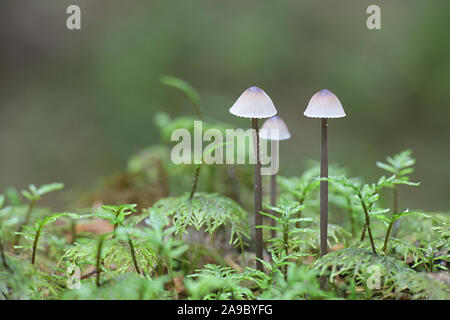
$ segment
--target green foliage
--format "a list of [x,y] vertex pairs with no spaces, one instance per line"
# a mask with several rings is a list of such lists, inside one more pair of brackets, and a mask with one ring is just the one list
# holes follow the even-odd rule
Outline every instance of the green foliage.
[[15,246],[15,249],[23,249],[25,248],[32,249],[31,263],[34,264],[35,262],[36,253],[39,248],[39,242],[40,236],[44,235],[43,228],[48,224],[54,222],[58,219],[64,217],[69,217],[73,219],[76,219],[80,217],[79,215],[71,213],[58,213],[49,216],[43,219],[38,219],[32,227],[28,226],[24,226],[25,232],[17,232],[17,234],[24,236],[25,239],[29,240],[29,244]]
[[170,298],[170,292],[167,292],[164,287],[168,281],[168,277],[160,277],[152,279],[146,279],[134,274],[121,274],[110,279],[101,286],[97,287],[93,283],[85,282],[81,284],[80,288],[65,291],[64,290],[59,298],[65,300],[161,300]]
[[185,81],[181,79],[169,76],[162,76],[161,79],[161,83],[165,84],[166,85],[177,89],[183,92],[189,99],[193,105],[197,114],[201,116],[202,114],[201,110],[199,108],[200,100],[200,96],[198,92],[188,83]]
[[103,211],[94,214],[91,216],[102,218],[107,220],[114,225],[114,231],[118,226],[123,225],[125,217],[132,214],[136,212],[136,204],[123,204],[118,206],[112,205],[103,205],[102,207]]
[[319,186],[320,182],[317,178],[319,177],[320,167],[315,165],[308,169],[304,171],[300,177],[294,177],[286,178],[281,176],[277,176],[277,180],[282,190],[293,197],[293,199],[297,201],[301,204],[303,204],[309,194],[313,191]]
[[335,298],[332,293],[321,290],[316,271],[305,266],[290,265],[287,270],[287,276],[285,277],[279,274],[276,274],[269,287],[264,291],[261,294],[258,298],[263,299],[291,300],[314,299],[320,299]]
[[412,150],[405,150],[391,157],[389,155],[386,159],[386,163],[381,162],[377,162],[376,165],[380,168],[392,174],[396,178],[393,184],[405,184],[410,185],[417,186],[421,183],[415,183],[409,182],[409,175],[414,172],[414,168],[411,167],[415,164],[415,159],[411,158]]
[[[391,173],[371,183],[364,183],[361,178],[351,178],[341,167],[331,166],[329,179],[332,223],[328,225],[328,244],[331,252],[318,258],[318,187],[320,182],[318,166],[313,166],[298,177],[278,177],[282,193],[276,205],[267,207],[260,213],[275,223],[256,226],[265,230],[265,248],[268,255],[261,261],[264,272],[251,267],[255,261],[251,246],[246,247],[249,236],[248,214],[238,202],[220,193],[191,192],[178,195],[179,191],[189,189],[194,166],[175,166],[166,162],[168,149],[162,146],[130,159],[127,173],[140,180],[135,184],[143,186],[159,181],[166,173],[180,189],[170,183],[165,186],[174,196],[162,198],[145,210],[135,204],[104,205],[97,211],[82,209],[87,214],[55,213],[35,205],[43,195],[61,188],[62,184],[50,184],[39,188],[32,186],[21,194],[29,201],[23,204],[20,194],[12,188],[0,197],[0,299],[303,299],[449,299],[448,254],[450,229],[448,215],[410,209],[384,208],[384,189],[393,190],[395,199],[398,185],[419,185],[410,181],[414,163],[410,151],[401,152],[376,165]],[[76,225],[98,222],[100,218],[112,225],[112,231],[100,234],[76,233]],[[231,188],[243,187],[244,191],[252,190],[252,173],[245,169],[234,176]],[[220,182],[227,171],[220,167],[202,166],[204,182]],[[251,192],[238,192],[242,203],[252,203]],[[23,243],[15,246],[15,233],[23,237]],[[222,182],[213,186],[222,192],[227,184]],[[210,236],[208,244],[196,240],[204,236]],[[180,121],[177,126],[189,126],[190,121]],[[172,121],[161,114],[158,121]],[[326,285],[320,285],[321,277],[326,277]],[[230,245],[222,248],[224,238]],[[204,153],[215,151],[211,146]],[[342,213],[349,218],[341,221]],[[391,230],[401,220],[395,232]],[[274,230],[275,237],[267,237]]]
[[49,184],[43,185],[42,186],[38,188],[34,185],[32,183],[29,187],[29,190],[22,190],[22,195],[30,201],[36,201],[41,199],[43,195],[59,190],[63,189],[64,185],[61,183],[53,183]]
[[190,202],[187,193],[179,197],[169,197],[161,200],[155,203],[152,209],[169,219],[170,218],[176,228],[176,233],[182,235],[187,232],[188,227],[193,227],[197,230],[203,229],[211,235],[221,226],[230,226],[231,230],[230,239],[230,244],[237,245],[243,247],[245,243],[245,238],[249,238],[248,224],[246,219],[247,213],[236,203],[230,199],[216,194],[196,193]]
[[315,269],[319,271],[321,275],[327,275],[330,283],[333,283],[337,277],[351,277],[355,281],[357,285],[367,285],[367,284],[374,272],[374,267],[379,269],[382,280],[381,285],[384,293],[390,292],[398,287],[397,277],[401,274],[415,273],[406,264],[396,259],[387,256],[375,255],[369,251],[360,248],[350,247],[330,253],[317,260],[315,264]]
[[[245,276],[239,273],[235,270],[229,267],[224,267],[210,264],[206,264],[204,268],[189,276],[189,278],[185,280],[186,287],[189,294],[192,299],[219,300],[226,300],[230,299],[237,300],[250,299],[254,298],[253,292],[241,284],[245,281]],[[195,281],[190,279],[195,277]]]
[[303,227],[302,228],[296,227],[301,223],[314,221],[312,218],[304,217],[298,217],[298,213],[306,207],[297,202],[288,200],[286,197],[281,197],[277,207],[268,206],[268,209],[272,210],[272,214],[264,212],[261,212],[261,214],[275,220],[275,226],[263,225],[256,227],[276,231],[277,237],[267,240],[271,244],[270,249],[279,256],[283,253],[287,256],[293,251],[293,257],[300,256],[300,245],[307,243],[302,239],[302,235],[306,233],[315,233],[316,231],[312,229]]

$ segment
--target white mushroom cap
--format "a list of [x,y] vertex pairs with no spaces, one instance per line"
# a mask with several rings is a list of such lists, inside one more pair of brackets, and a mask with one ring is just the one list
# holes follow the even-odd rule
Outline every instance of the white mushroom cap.
[[304,113],[305,116],[313,118],[338,118],[345,117],[346,115],[340,101],[334,93],[327,89],[323,89],[318,92],[312,96],[306,109]]
[[270,97],[261,89],[258,87],[254,86],[245,90],[229,110],[233,114],[240,117],[249,118],[267,118],[275,115],[277,111]]
[[[291,136],[285,123],[281,118],[277,116],[273,116],[265,121],[262,126],[261,128],[260,135],[261,138],[267,140],[286,140],[290,138]],[[276,133],[271,130],[277,130],[278,132]]]

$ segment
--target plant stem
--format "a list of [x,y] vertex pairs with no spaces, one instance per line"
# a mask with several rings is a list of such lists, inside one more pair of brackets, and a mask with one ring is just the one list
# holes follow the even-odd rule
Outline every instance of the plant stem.
[[[270,180],[270,206],[274,207],[275,205],[276,207],[277,189],[277,181],[276,183],[277,174],[272,174]],[[272,239],[276,237],[276,232],[273,228],[271,231],[271,237]],[[271,226],[274,227],[275,227],[275,220],[273,219],[271,219]],[[276,213],[272,210],[271,209],[271,214],[275,215]]]
[[[327,252],[327,235],[328,213],[328,181],[322,179],[320,182],[320,256],[324,256]],[[320,174],[321,178],[328,178],[328,157],[327,134],[327,119],[323,117],[322,122],[321,151],[321,165]]]
[[33,241],[32,255],[31,262],[34,266],[35,262],[35,260],[38,243],[41,232],[43,225],[39,225],[39,226],[35,235],[34,242]]
[[365,233],[367,228],[367,224],[365,222],[363,228],[363,229],[360,239],[361,242],[364,241],[365,237]]
[[3,243],[3,239],[1,237],[0,240],[0,252],[3,266],[10,272],[12,273],[12,270],[8,264],[6,260],[6,257],[4,251]]
[[137,261],[135,253],[135,251],[133,243],[131,237],[128,237],[128,242],[130,249],[130,251],[134,265],[135,269],[138,274],[141,274]]
[[100,286],[100,282],[101,266],[100,268],[101,262],[101,254],[105,238],[104,236],[101,236],[99,240],[97,251],[96,270],[97,270],[96,277],[96,284],[98,288]]
[[[300,206],[303,206],[304,201],[304,197],[303,197],[299,199],[299,202]],[[300,221],[297,221],[295,225],[296,225],[296,228],[300,228]],[[297,215],[298,218],[301,218],[302,210],[300,210]]]
[[201,166],[200,165],[196,165],[196,167],[193,182],[192,189],[189,197],[189,201],[191,201],[192,200],[194,195],[196,191],[197,186],[199,178]]
[[376,251],[372,235],[370,227],[370,219],[368,211],[366,205],[362,199],[362,196],[359,192],[359,195],[358,195],[362,205],[364,212],[366,221],[365,226],[366,227],[368,232],[371,245],[373,254],[376,254]]
[[[23,228],[24,225],[28,225],[28,223],[31,217],[32,212],[37,200],[31,200],[29,204],[25,218],[25,219],[22,224],[19,225],[19,227],[18,232],[22,232]],[[21,235],[17,233],[15,241],[15,245],[20,245],[20,239]]]
[[[286,257],[288,255],[289,245],[289,223],[288,225],[287,223],[283,225],[283,249],[285,253]],[[287,280],[287,265],[285,265],[283,269],[285,280]]]
[[[399,186],[395,185],[393,187],[393,214],[398,214],[398,187]],[[392,234],[394,237],[396,234],[399,226],[400,220],[401,219],[399,219],[394,222],[394,224]]]
[[70,230],[71,234],[71,244],[74,244],[75,243],[77,234],[76,233],[76,223],[73,219],[71,222],[71,226]]
[[385,238],[382,250],[386,255],[387,253],[387,246],[392,227],[394,223],[394,222],[391,221],[388,227]]
[[347,199],[348,210],[350,222],[351,231],[353,236],[357,235],[356,234],[356,223],[353,210],[352,207],[352,203],[350,198],[349,197],[345,198]]
[[[262,216],[259,211],[262,211],[262,194],[261,171],[260,151],[259,140],[259,134],[258,119],[252,117],[252,122],[254,146],[256,161],[254,168],[254,205],[255,223],[256,243],[256,257],[261,260],[263,260],[263,238],[262,229],[256,227],[262,225]],[[261,261],[257,260],[256,262],[257,270],[263,271],[263,265]]]
[[[388,242],[391,231],[392,230],[393,237],[397,231],[399,219],[394,222],[391,222],[388,227],[385,238],[382,251],[383,250],[385,254],[387,254],[388,248]],[[398,213],[398,190],[397,185],[393,185],[393,216]]]

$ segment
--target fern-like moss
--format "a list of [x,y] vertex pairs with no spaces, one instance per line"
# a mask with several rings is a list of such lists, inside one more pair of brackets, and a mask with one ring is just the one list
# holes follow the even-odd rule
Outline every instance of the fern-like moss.
[[187,227],[193,227],[197,230],[204,229],[207,233],[211,234],[221,226],[230,226],[231,230],[230,244],[243,246],[245,238],[249,238],[249,229],[247,221],[247,213],[244,209],[231,199],[216,194],[200,193],[196,193],[190,202],[188,198],[189,194],[187,193],[179,197],[171,197],[162,199],[153,205],[152,209],[165,216],[172,221],[176,228],[176,233],[182,235],[187,232]]

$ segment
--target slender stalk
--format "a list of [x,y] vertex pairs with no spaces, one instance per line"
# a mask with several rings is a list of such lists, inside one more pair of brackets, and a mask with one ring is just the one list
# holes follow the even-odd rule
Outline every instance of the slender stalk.
[[[276,207],[277,189],[277,181],[276,183],[277,174],[272,174],[270,180],[270,206],[274,207],[275,205]],[[276,237],[276,232],[273,228],[271,231],[271,237],[272,239]],[[275,227],[275,220],[273,219],[269,219],[271,220],[270,222],[272,227]],[[271,214],[277,214],[272,210],[271,210]]]
[[[23,228],[24,225],[28,225],[28,223],[31,217],[32,212],[37,200],[31,200],[29,204],[25,218],[22,224],[19,225],[18,231],[19,233],[22,232]],[[21,235],[17,233],[15,241],[15,246],[20,245],[20,239]]]
[[8,264],[6,260],[6,257],[4,251],[3,243],[3,239],[0,238],[0,253],[2,261],[3,266],[10,272],[12,273],[12,270]]
[[360,242],[364,241],[365,237],[366,229],[367,229],[367,225],[368,224],[364,223],[363,230],[360,238]]
[[356,222],[354,217],[354,213],[352,207],[351,199],[349,197],[345,198],[347,199],[348,211],[350,223],[352,235],[355,236],[356,234]]
[[101,254],[105,238],[104,236],[101,236],[99,240],[97,251],[96,270],[97,270],[96,277],[96,284],[98,288],[100,285],[101,266]]
[[[299,199],[299,205],[302,206],[304,202],[304,197],[303,197]],[[298,221],[295,223],[296,227],[296,228],[300,228],[300,221]],[[297,215],[298,218],[301,218],[302,212],[301,210],[300,210]]]
[[32,255],[31,262],[34,266],[35,262],[35,261],[37,249],[39,239],[42,229],[43,225],[40,225],[38,228],[36,233],[35,236],[32,249]]
[[[398,187],[399,186],[395,185],[393,187],[393,214],[397,214],[398,212]],[[397,232],[400,223],[400,219],[399,219],[395,221],[393,226],[392,235],[395,236]]]
[[[254,205],[255,223],[256,243],[256,257],[261,260],[263,260],[263,240],[262,229],[256,227],[262,225],[262,216],[259,211],[262,211],[262,194],[261,171],[260,151],[259,138],[259,134],[258,119],[252,118],[253,137],[254,141],[256,161],[254,168]],[[261,261],[257,260],[256,263],[257,270],[263,271],[263,266]]]
[[[118,227],[118,223],[115,223],[113,226],[113,233],[112,237],[114,240],[115,236],[116,230]],[[117,210],[116,213],[116,219],[117,219],[120,213],[120,210]]]
[[[388,227],[385,238],[382,251],[383,250],[385,254],[387,254],[389,237],[392,231],[392,235],[395,236],[398,226],[399,220],[394,221],[396,222],[391,222]],[[397,185],[394,185],[393,190],[393,215],[397,214],[398,212],[398,190]]]
[[392,227],[394,223],[395,222],[391,222],[388,227],[385,238],[382,250],[386,255],[387,253],[387,248],[388,242]]
[[360,193],[359,196],[363,209],[365,216],[366,221],[365,226],[369,235],[369,237],[373,253],[376,254],[376,251],[372,235],[370,227],[370,219],[368,211],[366,206],[363,200],[362,201],[362,196]]
[[192,200],[197,188],[200,172],[201,167],[200,165],[196,165],[196,167],[193,182],[192,189],[189,198],[190,202]]
[[133,243],[131,237],[128,237],[128,242],[130,249],[130,251],[132,258],[135,269],[138,274],[141,274],[141,272],[138,265],[135,253],[135,251]]
[[77,234],[76,233],[76,223],[73,219],[71,222],[70,233],[71,231],[71,244],[75,244]]
[[[286,257],[288,255],[289,247],[289,223],[288,225],[287,223],[283,225],[283,249],[285,253]],[[287,266],[286,264],[283,268],[283,273],[286,280],[287,278]]]
[[[320,256],[324,256],[327,252],[327,236],[328,214],[328,181],[322,179],[320,182]],[[328,156],[327,133],[327,119],[323,117],[322,122],[321,151],[321,167],[320,174],[321,178],[328,178]]]

